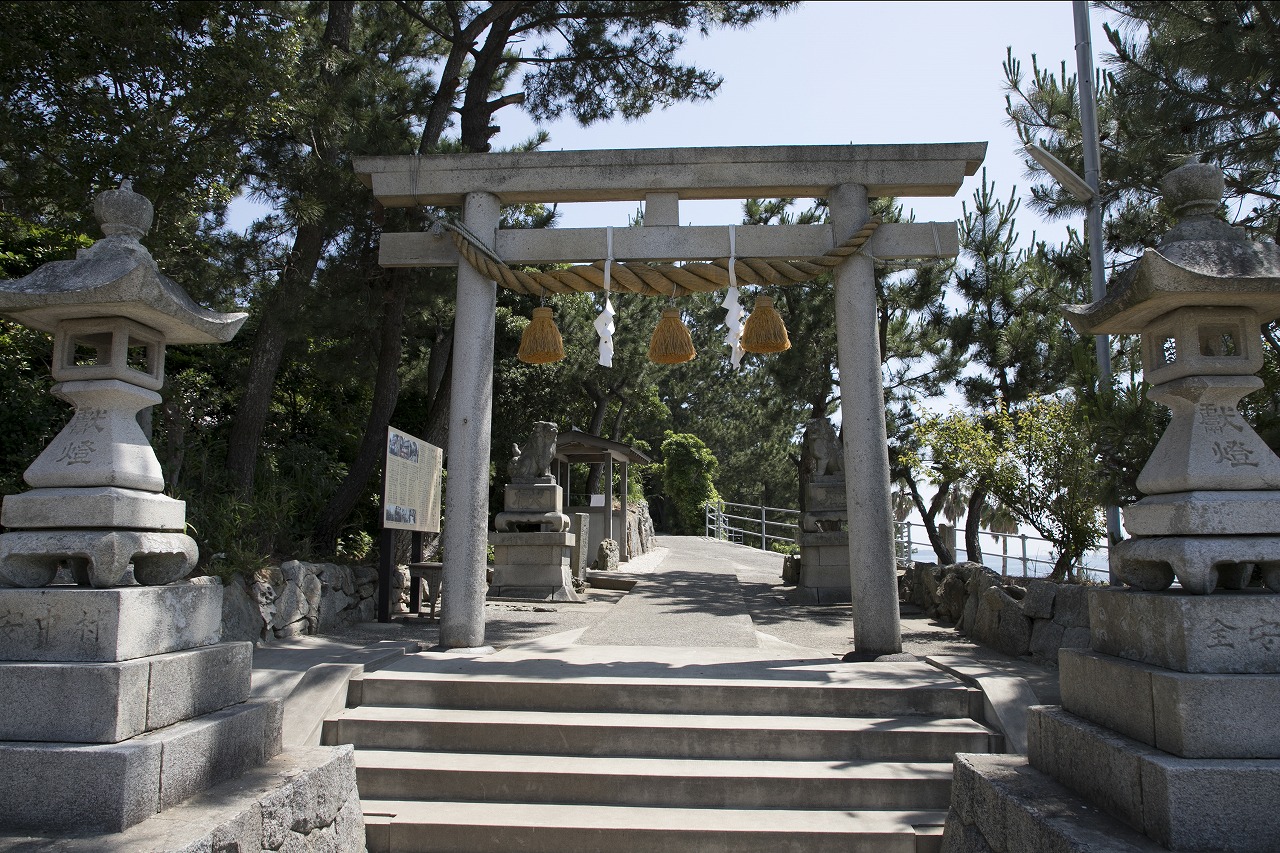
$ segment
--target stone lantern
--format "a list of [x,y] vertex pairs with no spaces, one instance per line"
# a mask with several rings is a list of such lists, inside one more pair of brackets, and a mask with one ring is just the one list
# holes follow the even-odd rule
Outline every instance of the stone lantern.
[[[1115,546],[1117,574],[1130,588],[1089,588],[1089,648],[1062,648],[1058,658],[1061,705],[1032,707],[1027,716],[1027,756],[957,754],[945,850],[1176,851],[1275,852],[1280,834],[1280,736],[1280,595],[1280,462],[1235,408],[1242,397],[1263,384],[1253,374],[1262,366],[1260,324],[1280,315],[1280,250],[1272,243],[1255,243],[1215,216],[1223,190],[1222,173],[1213,166],[1189,162],[1167,176],[1162,191],[1181,221],[1115,282],[1107,297],[1091,305],[1067,307],[1068,319],[1080,333],[1140,333],[1150,398],[1171,408],[1171,421],[1137,482],[1147,497],[1123,512],[1131,538]],[[1256,564],[1270,590],[1250,585]]]
[[185,532],[185,503],[163,495],[164,482],[159,462],[136,419],[138,411],[161,402],[166,344],[221,343],[232,339],[247,315],[215,313],[198,305],[174,282],[163,275],[139,240],[151,228],[153,205],[124,183],[121,188],[98,195],[93,210],[105,236],[71,260],[46,264],[24,278],[0,282],[0,313],[28,326],[54,334],[53,393],[76,408],[70,421],[23,475],[33,490],[4,498],[0,521],[9,532],[0,535],[0,586],[41,587],[51,583],[60,567],[69,568],[78,583],[103,588],[126,584],[130,564],[139,585],[162,585],[185,577],[196,564],[197,545]]
[[1132,587],[1155,592],[1169,587],[1176,577],[1184,591],[1205,595],[1216,588],[1239,589],[1247,585],[1256,563],[1268,588],[1280,592],[1280,460],[1238,412],[1237,401],[1264,385],[1255,374],[1263,365],[1260,325],[1280,316],[1280,249],[1273,243],[1259,244],[1215,216],[1224,188],[1222,172],[1212,165],[1188,162],[1165,177],[1163,195],[1181,221],[1120,278],[1106,298],[1090,305],[1066,307],[1067,318],[1078,331],[1088,334],[1141,334],[1145,378],[1151,385],[1149,397],[1171,409],[1171,421],[1137,480],[1138,487],[1147,497],[1124,510],[1125,528],[1133,538],[1116,545],[1118,578]]

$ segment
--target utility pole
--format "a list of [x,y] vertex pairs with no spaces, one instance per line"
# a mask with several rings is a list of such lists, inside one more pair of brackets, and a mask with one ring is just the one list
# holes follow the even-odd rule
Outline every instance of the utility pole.
[[[1091,191],[1088,207],[1087,228],[1091,276],[1091,295],[1094,302],[1106,297],[1106,277],[1102,223],[1102,201],[1100,193],[1100,160],[1096,102],[1094,86],[1094,71],[1089,9],[1087,0],[1073,0],[1078,86],[1083,147],[1084,180]],[[1112,375],[1108,335],[1098,335],[1094,338],[1100,385],[1105,384],[1109,388]],[[1117,506],[1107,505],[1105,509],[1109,545],[1114,545],[1123,538]]]

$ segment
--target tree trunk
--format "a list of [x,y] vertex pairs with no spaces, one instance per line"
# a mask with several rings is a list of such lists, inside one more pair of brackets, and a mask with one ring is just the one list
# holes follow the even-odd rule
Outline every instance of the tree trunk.
[[1070,576],[1070,572],[1072,564],[1072,560],[1069,554],[1064,551],[1057,555],[1049,580],[1060,582],[1067,580]]
[[984,482],[980,480],[975,486],[970,495],[966,512],[965,527],[965,539],[967,558],[970,562],[982,563],[982,555],[980,537],[981,512],[986,500],[988,490]]
[[407,270],[397,269],[392,272],[390,286],[386,289],[380,329],[377,369],[371,406],[359,450],[344,479],[321,513],[314,529],[315,546],[324,554],[335,553],[340,528],[352,511],[385,454],[386,431],[397,402],[400,387],[399,370],[404,322],[404,311],[409,283]]
[[955,553],[943,540],[936,524],[936,517],[942,502],[941,498],[945,493],[945,486],[939,489],[938,493],[930,505],[926,506],[913,480],[909,479],[907,481],[915,505],[921,516],[926,532],[940,565],[950,565],[956,562]]
[[[298,225],[293,245],[277,285],[263,307],[245,384],[245,388],[228,441],[226,465],[234,487],[244,497],[252,494],[259,449],[286,343],[288,327],[295,313],[299,294],[313,279],[329,235],[320,224],[310,223]],[[328,3],[324,43],[334,50],[348,54],[353,26],[354,0],[332,0]],[[322,131],[314,133],[314,147],[320,158],[331,165],[337,162],[337,154]],[[331,90],[336,80],[334,72],[326,66],[320,71],[321,93]]]
[[280,280],[262,308],[242,397],[238,405],[228,442],[225,466],[237,491],[243,496],[252,495],[257,459],[269,411],[276,378],[279,371],[288,337],[287,330],[297,309],[298,295],[313,279],[328,236],[318,224],[304,224],[299,227]]

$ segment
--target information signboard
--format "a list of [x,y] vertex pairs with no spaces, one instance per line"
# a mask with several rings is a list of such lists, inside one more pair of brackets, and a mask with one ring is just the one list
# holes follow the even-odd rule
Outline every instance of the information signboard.
[[438,447],[389,426],[386,447],[382,523],[383,528],[435,533],[440,531],[443,451]]

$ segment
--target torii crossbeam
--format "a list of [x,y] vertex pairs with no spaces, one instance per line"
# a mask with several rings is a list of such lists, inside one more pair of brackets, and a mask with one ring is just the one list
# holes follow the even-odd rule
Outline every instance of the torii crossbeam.
[[[614,257],[631,261],[707,260],[729,257],[727,227],[679,227],[679,200],[797,197],[826,198],[830,212],[829,225],[738,226],[736,256],[791,260],[820,255],[854,235],[869,220],[869,197],[953,197],[986,157],[986,143],[698,148],[470,154],[355,158],[355,171],[385,207],[462,206],[464,226],[508,265],[604,260],[604,228],[498,231],[502,204],[602,201],[644,201],[644,227],[614,232]],[[860,656],[901,652],[887,448],[873,259],[952,258],[959,252],[956,223],[884,223],[861,252],[835,268],[834,280],[845,470],[858,473],[846,482],[855,647]],[[459,266],[449,438],[449,510],[446,514],[441,645],[448,648],[483,647],[488,498],[496,285],[462,261],[453,241],[441,234],[383,234],[379,263],[388,267]]]

